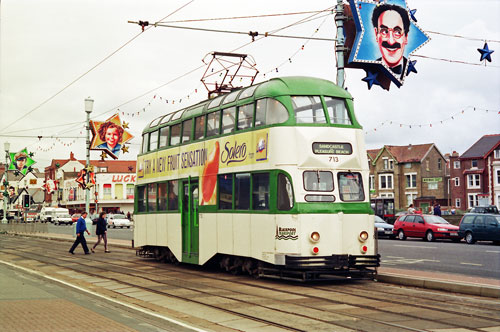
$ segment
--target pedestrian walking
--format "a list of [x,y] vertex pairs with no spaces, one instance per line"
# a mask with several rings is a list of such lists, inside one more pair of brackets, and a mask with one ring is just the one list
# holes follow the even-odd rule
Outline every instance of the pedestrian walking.
[[81,242],[85,254],[90,254],[86,241],[84,234],[85,231],[89,235],[91,234],[90,233],[86,226],[85,218],[87,217],[87,212],[83,212],[80,217],[77,221],[76,228],[76,233],[77,237],[74,243],[71,248],[70,247],[69,253],[74,254],[74,250]]
[[99,216],[96,226],[96,234],[98,237],[98,239],[94,246],[90,250],[94,253],[96,252],[94,250],[100,243],[102,239],[104,243],[105,254],[111,252],[108,250],[107,243],[107,221],[106,216],[107,216],[106,212],[102,211]]
[[441,216],[442,215],[441,211],[440,206],[437,202],[434,206],[433,214],[437,216]]

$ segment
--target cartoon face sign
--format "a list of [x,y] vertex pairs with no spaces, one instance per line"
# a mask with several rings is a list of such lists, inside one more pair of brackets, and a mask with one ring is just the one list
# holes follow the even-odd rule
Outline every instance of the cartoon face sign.
[[36,163],[30,156],[26,148],[16,153],[9,153],[10,155],[11,162],[9,166],[8,170],[16,171],[20,173],[24,176],[28,173],[29,169],[29,167]]
[[103,122],[97,121],[90,121],[93,135],[91,143],[91,150],[102,150],[109,154],[112,158],[117,159],[121,150],[127,151],[123,145],[134,137],[129,132],[125,130],[126,124],[122,125],[118,114],[115,115]]

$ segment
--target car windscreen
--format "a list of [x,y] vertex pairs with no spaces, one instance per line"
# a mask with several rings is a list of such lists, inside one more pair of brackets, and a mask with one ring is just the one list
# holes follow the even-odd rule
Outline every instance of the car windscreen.
[[114,216],[113,214],[113,219],[127,219],[125,215],[121,214],[115,214]]
[[425,219],[427,223],[434,224],[449,224],[446,220],[441,217],[437,216],[427,216]]

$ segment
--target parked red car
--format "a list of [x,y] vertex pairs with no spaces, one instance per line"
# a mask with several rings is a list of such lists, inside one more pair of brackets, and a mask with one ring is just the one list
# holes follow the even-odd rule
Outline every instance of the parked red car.
[[401,215],[395,222],[393,232],[400,240],[404,240],[408,237],[419,237],[430,242],[436,239],[450,239],[457,242],[461,239],[458,233],[459,227],[451,224],[441,217],[433,215],[411,214]]
[[76,213],[71,216],[73,222],[77,222],[81,215],[80,213]]

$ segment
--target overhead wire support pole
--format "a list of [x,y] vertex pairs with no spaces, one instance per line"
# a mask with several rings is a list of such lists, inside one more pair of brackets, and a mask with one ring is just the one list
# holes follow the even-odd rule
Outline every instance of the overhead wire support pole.
[[336,12],[335,16],[335,20],[337,28],[336,48],[337,68],[337,85],[343,88],[344,86],[344,48],[345,44],[344,33],[344,28],[343,26],[345,17],[344,14],[344,9],[343,0],[337,0]]

